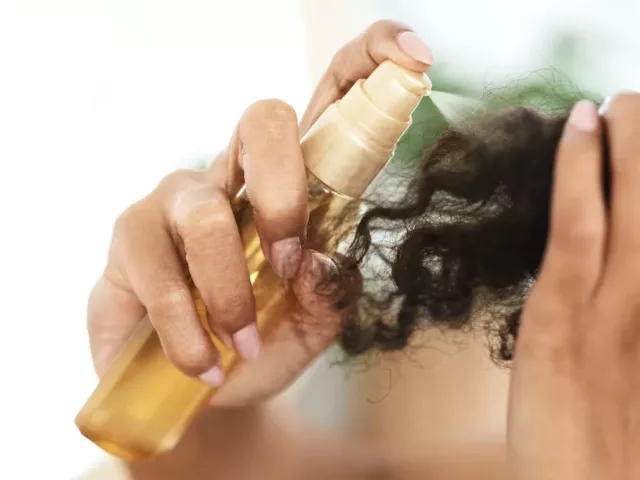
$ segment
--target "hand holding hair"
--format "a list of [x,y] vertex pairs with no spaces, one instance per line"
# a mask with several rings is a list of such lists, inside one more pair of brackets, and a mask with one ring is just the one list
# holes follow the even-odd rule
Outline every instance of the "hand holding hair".
[[640,384],[637,380],[640,363],[640,156],[640,94],[624,94],[613,97],[601,119],[593,102],[579,101],[568,116],[548,116],[520,106],[455,127],[427,153],[413,186],[401,205],[375,208],[365,217],[351,251],[351,262],[361,263],[381,253],[373,247],[378,229],[397,228],[401,240],[386,252],[392,284],[387,297],[362,296],[367,312],[377,312],[377,321],[361,318],[343,332],[342,343],[353,354],[410,347],[415,330],[435,325],[457,328],[471,324],[486,330],[495,360],[514,367],[510,395],[508,446],[512,478],[525,480],[638,478],[640,471],[637,449],[640,444]]

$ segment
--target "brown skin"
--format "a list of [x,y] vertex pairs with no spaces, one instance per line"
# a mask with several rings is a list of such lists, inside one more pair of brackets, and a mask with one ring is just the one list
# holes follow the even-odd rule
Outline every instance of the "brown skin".
[[[312,294],[308,285],[313,264],[310,254],[302,255],[300,246],[280,256],[273,249],[276,241],[303,238],[307,219],[307,186],[299,139],[327,107],[341,97],[357,79],[367,77],[382,61],[390,59],[407,68],[421,72],[430,66],[410,58],[396,43],[395,38],[409,27],[392,22],[378,22],[338,53],[316,90],[299,126],[293,109],[280,100],[265,100],[252,105],[244,114],[227,149],[205,171],[179,171],[171,174],[148,196],[128,209],[116,223],[107,267],[92,293],[89,305],[89,330],[94,361],[99,374],[103,374],[116,353],[146,310],[170,360],[188,375],[199,376],[218,364],[218,353],[199,321],[188,287],[185,265],[202,295],[211,317],[212,328],[231,337],[244,327],[255,325],[254,302],[240,239],[229,201],[244,182],[256,214],[264,252],[285,278],[300,273],[293,279],[300,300],[309,317],[301,320],[304,325],[321,325],[321,331],[310,327],[301,333],[285,318],[264,343],[257,361],[245,363],[215,397],[219,403],[230,406],[278,393],[332,342],[339,327],[338,315],[328,315],[326,302]],[[291,258],[297,259],[294,265],[280,266]],[[335,321],[313,321],[328,316]]]
[[288,409],[268,402],[254,407],[224,408],[211,408],[199,420],[177,448],[169,454],[150,463],[132,464],[129,468],[135,480],[200,480],[204,478],[255,480],[333,479],[370,480],[381,469],[365,445],[354,447],[340,434],[310,428]]
[[[500,457],[500,446],[483,445],[474,455],[473,449],[454,450],[459,455],[451,455],[450,443],[459,443],[445,430],[430,438],[430,431],[443,425],[439,419],[456,410],[468,414],[469,403],[487,401],[476,391],[468,402],[471,379],[461,382],[461,377],[440,379],[432,372],[425,353],[405,351],[425,369],[408,382],[395,386],[389,394],[395,404],[387,408],[370,429],[391,437],[386,448],[406,451],[422,442],[422,458],[412,451],[395,471],[406,473],[403,479],[436,478],[508,478],[518,480],[632,479],[640,476],[639,443],[640,389],[636,380],[640,356],[640,305],[638,297],[640,261],[640,94],[624,94],[613,98],[602,120],[598,118],[594,104],[582,102],[574,108],[556,153],[549,236],[541,271],[524,309],[516,348],[509,394],[507,450],[508,472],[499,463],[474,470],[445,462],[452,457],[469,466]],[[607,128],[609,143],[607,162],[611,173],[610,207],[606,209],[603,182],[602,128]],[[474,438],[481,420],[465,417],[468,436]],[[469,349],[455,354],[456,358],[467,356],[466,370],[478,370]],[[448,391],[450,406],[436,401],[451,382],[456,387]],[[442,452],[435,463],[447,468],[436,468],[430,458]],[[474,411],[479,418],[493,412]],[[415,458],[424,461],[416,466]]]
[[557,156],[549,244],[540,276],[526,304],[517,349],[510,395],[508,447],[513,479],[608,479],[639,478],[640,462],[637,452],[640,445],[640,386],[636,381],[640,355],[640,324],[638,288],[640,276],[640,130],[640,95],[626,94],[615,97],[605,116],[609,136],[612,179],[611,209],[606,211],[602,187],[601,124],[590,130],[574,128],[569,121]]
[[[108,266],[92,293],[89,306],[89,330],[96,369],[103,374],[128,335],[147,310],[169,357],[184,372],[199,377],[217,364],[218,354],[199,322],[187,285],[187,267],[210,312],[212,327],[229,337],[254,324],[253,299],[229,200],[244,181],[257,214],[263,246],[270,260],[283,277],[293,277],[294,287],[305,312],[304,324],[317,326],[301,330],[288,318],[263,344],[257,359],[245,363],[216,396],[217,405],[198,420],[177,450],[150,464],[132,466],[131,472],[137,479],[203,478],[216,473],[222,478],[306,478],[359,479],[398,471],[398,478],[409,478],[394,463],[368,444],[310,429],[273,401],[257,402],[277,394],[331,343],[339,327],[337,315],[330,316],[326,301],[312,293],[323,256],[297,248],[295,239],[303,237],[307,218],[306,187],[299,138],[327,106],[342,96],[354,81],[370,74],[381,61],[389,58],[410,69],[423,72],[429,66],[406,55],[394,40],[407,26],[380,21],[338,53],[316,91],[299,125],[292,109],[278,100],[261,101],[249,108],[241,120],[227,150],[218,157],[207,171],[171,173],[151,194],[127,210],[116,224]],[[637,284],[640,277],[640,167],[640,96],[628,94],[614,99],[605,118],[610,132],[613,181],[612,210],[606,213],[601,189],[600,126],[580,129],[568,124],[557,158],[551,234],[544,266],[526,307],[517,347],[510,395],[508,451],[513,479],[566,479],[635,478],[640,472],[637,452],[640,436],[637,420],[640,391],[634,380],[640,356]],[[444,456],[434,459],[431,472],[440,476],[448,460]],[[273,245],[289,238],[287,255]],[[584,108],[583,117],[595,114],[593,105]],[[478,478],[478,469],[469,475]]]
[[[344,461],[329,453],[351,451],[337,441],[299,440],[314,437],[286,427],[279,409],[260,402],[279,393],[333,342],[340,326],[340,316],[329,308],[328,299],[314,293],[321,272],[326,270],[322,255],[299,248],[277,252],[274,246],[278,241],[303,238],[307,220],[307,185],[299,140],[325,109],[345,94],[356,80],[368,77],[379,64],[388,59],[419,73],[431,66],[407,55],[396,42],[397,35],[411,29],[392,21],[377,22],[338,52],[314,93],[300,124],[292,108],[280,100],[262,100],[249,107],[237,126],[228,148],[204,171],[176,171],[165,178],[154,191],[123,213],[116,223],[107,267],[90,295],[88,322],[93,359],[99,375],[104,374],[114,357],[146,311],[158,334],[169,359],[187,375],[202,376],[218,364],[219,355],[200,323],[189,291],[187,268],[208,309],[212,329],[233,343],[236,332],[255,325],[254,303],[241,243],[229,202],[244,182],[257,219],[263,251],[283,278],[292,277],[293,288],[304,310],[303,318],[284,318],[262,344],[258,357],[242,363],[214,397],[216,407],[237,407],[237,412],[229,418],[214,409],[199,419],[176,451],[151,464],[136,466],[132,470],[137,478],[159,478],[179,470],[182,478],[215,468],[230,472],[244,463],[249,438],[282,438],[282,442],[262,445],[264,462],[255,478],[264,478],[265,471],[280,472],[281,462],[294,455],[293,478],[300,478],[300,467],[318,472],[319,478],[336,478],[336,470],[351,478],[358,478],[362,467],[360,460],[352,466],[351,454]],[[239,429],[247,432],[238,443],[229,443],[229,435]],[[215,445],[224,445],[224,453],[214,456]],[[291,444],[303,450],[293,455]],[[225,418],[226,428],[220,427],[220,418]],[[326,470],[335,472],[330,475],[320,473]]]

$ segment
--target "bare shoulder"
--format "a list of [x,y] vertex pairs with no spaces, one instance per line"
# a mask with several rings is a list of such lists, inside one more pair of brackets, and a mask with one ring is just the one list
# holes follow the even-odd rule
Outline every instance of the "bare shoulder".
[[[483,478],[508,478],[497,475],[499,471],[506,472],[506,429],[509,380],[509,371],[494,364],[490,357],[486,336],[480,333],[453,331],[444,333],[434,329],[425,332],[414,344],[403,351],[383,356],[357,374],[353,375],[349,415],[354,429],[364,437],[375,440],[385,454],[391,458],[398,479],[424,478],[427,468],[437,472],[432,478],[450,478],[442,475],[447,471],[467,467],[483,472]],[[485,470],[491,474],[484,475]]]

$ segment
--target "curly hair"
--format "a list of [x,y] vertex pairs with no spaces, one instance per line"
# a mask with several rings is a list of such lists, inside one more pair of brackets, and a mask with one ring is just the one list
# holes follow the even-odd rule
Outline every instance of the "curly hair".
[[567,115],[567,111],[547,116],[529,107],[517,107],[478,117],[451,128],[425,154],[404,198],[398,203],[374,206],[366,212],[360,222],[342,264],[346,271],[355,267],[364,278],[364,294],[360,296],[356,315],[346,319],[339,341],[347,354],[357,355],[374,350],[396,350],[406,346],[417,329],[432,326],[459,328],[480,324],[487,331],[493,360],[504,363],[512,359],[523,304],[541,265],[547,239],[554,157]]

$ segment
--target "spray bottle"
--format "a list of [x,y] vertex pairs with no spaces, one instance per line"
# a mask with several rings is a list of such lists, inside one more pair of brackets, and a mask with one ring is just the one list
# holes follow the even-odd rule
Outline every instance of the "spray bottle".
[[[407,70],[386,60],[365,80],[359,80],[342,99],[329,107],[302,140],[301,145],[308,173],[310,218],[306,246],[321,251],[329,252],[336,231],[327,227],[330,218],[337,218],[359,198],[391,158],[395,145],[410,124],[412,113],[424,95],[431,91],[431,83],[425,75]],[[148,319],[144,319],[116,359],[76,418],[76,423],[82,434],[106,451],[127,461],[150,459],[173,448],[198,414],[208,405],[216,390],[180,372],[165,356],[160,342]],[[288,309],[295,308],[295,299],[285,283],[277,277],[261,250],[250,206],[243,187],[233,201],[234,213],[242,239],[256,303],[258,329],[264,338]],[[239,356],[217,339],[209,329],[205,309],[198,292],[194,290],[194,299],[203,324],[220,352],[225,375],[230,374],[239,360]]]

